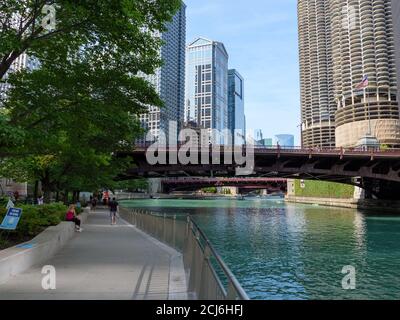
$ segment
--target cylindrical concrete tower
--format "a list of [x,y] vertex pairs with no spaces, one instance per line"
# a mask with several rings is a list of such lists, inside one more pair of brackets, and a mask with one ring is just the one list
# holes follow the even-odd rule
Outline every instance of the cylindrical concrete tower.
[[335,102],[333,89],[331,37],[331,25],[329,19],[329,8],[328,1],[303,0],[298,0],[298,7],[299,39],[300,64],[301,98],[302,134],[302,145],[306,147],[335,147],[335,113],[337,106]]
[[[400,146],[400,118],[397,91],[395,43],[391,0],[298,0],[301,92],[303,146],[333,146],[354,147],[366,135],[375,136],[381,145]],[[368,76],[369,84],[367,88],[355,89],[365,76]]]
[[[363,136],[370,135],[375,136],[381,144],[393,146],[400,146],[400,132],[399,109],[397,99],[397,90],[396,67],[393,24],[391,6],[391,0],[329,0],[330,6],[329,11],[332,23],[333,73],[335,96],[338,105],[336,115],[336,146],[354,147]],[[367,88],[361,89],[356,89],[357,85],[361,82],[364,76],[368,76],[369,84]]]

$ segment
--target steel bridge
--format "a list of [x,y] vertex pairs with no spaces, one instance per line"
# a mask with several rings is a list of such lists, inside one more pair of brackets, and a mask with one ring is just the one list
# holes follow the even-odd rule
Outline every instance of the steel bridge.
[[[241,152],[243,156],[254,156],[254,164],[253,173],[247,177],[270,178],[287,178],[328,181],[354,185],[365,189],[368,198],[376,197],[381,199],[396,200],[400,199],[400,149],[391,149],[383,151],[365,151],[354,149],[337,148],[333,149],[309,148],[257,148],[250,152],[244,147],[233,147],[231,152]],[[118,153],[118,157],[132,157],[132,168],[127,171],[125,175],[118,177],[123,180],[141,178],[194,177],[236,177],[236,169],[241,166],[235,164],[226,164],[225,157],[232,157],[232,154],[226,153],[227,148],[223,146],[218,147],[220,151],[220,164],[213,164],[212,150],[216,148],[210,145],[210,150],[199,149],[191,152],[198,161],[184,165],[171,161],[173,155],[181,151],[179,147],[158,149],[157,154],[165,153],[167,163],[150,165],[147,159],[147,147],[139,147],[131,152],[124,152]],[[204,164],[204,159],[209,159],[208,163]]]
[[212,187],[236,187],[240,189],[255,190],[265,189],[271,192],[276,192],[280,191],[283,192],[287,190],[287,179],[277,178],[242,178],[236,177],[238,178],[170,178],[162,179],[161,182],[162,190],[167,193],[178,191],[198,190],[203,188]]

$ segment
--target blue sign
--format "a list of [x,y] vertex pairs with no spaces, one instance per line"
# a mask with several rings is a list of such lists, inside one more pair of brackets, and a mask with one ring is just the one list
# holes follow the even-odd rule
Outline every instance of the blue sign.
[[26,249],[30,249],[35,247],[35,244],[33,243],[26,243],[18,245],[17,244],[16,248]]
[[10,230],[14,230],[16,229],[22,214],[22,209],[16,208],[9,208],[6,215],[3,220],[2,224],[0,225],[0,229]]

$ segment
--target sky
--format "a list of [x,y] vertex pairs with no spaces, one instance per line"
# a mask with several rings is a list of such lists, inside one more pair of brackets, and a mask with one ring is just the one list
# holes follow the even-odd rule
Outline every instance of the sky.
[[300,146],[300,98],[298,42],[297,23],[297,0],[185,0],[187,7],[187,44],[201,36],[213,40],[223,42],[229,54],[229,68],[238,70],[245,80],[245,111],[248,129],[262,129],[265,138],[272,138],[277,134],[295,134],[295,144]]

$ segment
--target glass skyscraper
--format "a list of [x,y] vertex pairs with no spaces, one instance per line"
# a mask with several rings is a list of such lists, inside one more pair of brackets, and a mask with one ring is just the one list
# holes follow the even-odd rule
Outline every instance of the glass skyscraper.
[[294,136],[292,135],[286,134],[282,134],[280,135],[276,135],[275,138],[275,145],[280,145],[278,146],[289,148],[293,148],[294,146]]
[[[158,140],[161,131],[165,133],[167,140],[170,134],[169,130],[170,122],[177,122],[177,132],[179,132],[183,119],[185,84],[185,56],[186,34],[186,6],[183,2],[180,11],[174,16],[173,20],[166,25],[167,31],[158,36],[165,42],[160,51],[160,55],[164,63],[162,67],[158,69],[154,75],[145,75],[144,77],[153,84],[165,105],[161,108],[149,106],[149,112],[140,116],[140,120],[143,128],[147,129]],[[177,141],[177,137],[171,137]]]
[[237,145],[241,145],[245,143],[246,136],[245,127],[244,100],[244,80],[237,70],[232,69],[228,71],[228,127],[231,132],[233,136],[233,144]]
[[[186,75],[185,113],[184,117],[185,123],[192,122],[196,123],[200,128],[207,129],[216,129],[220,131],[228,128],[228,61],[229,57],[224,45],[220,42],[210,40],[203,38],[198,38],[187,46]],[[225,143],[223,138],[213,143]]]

